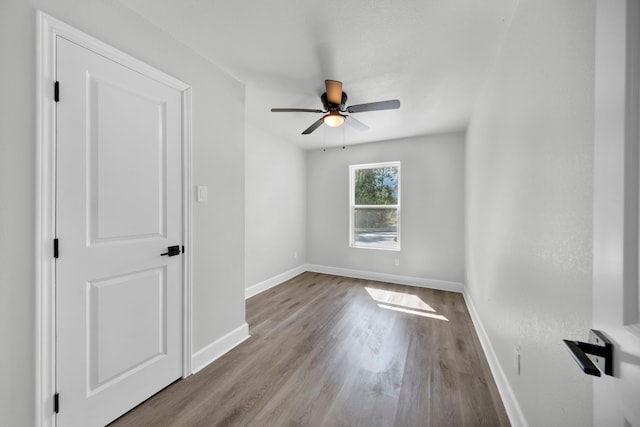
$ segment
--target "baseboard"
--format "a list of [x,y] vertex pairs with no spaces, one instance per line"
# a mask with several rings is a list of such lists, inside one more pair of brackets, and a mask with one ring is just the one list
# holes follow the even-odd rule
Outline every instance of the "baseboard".
[[427,279],[408,276],[396,275],[349,269],[325,266],[320,265],[306,264],[306,271],[363,279],[407,285],[462,293],[464,287],[463,283],[431,279]]
[[527,427],[528,424],[520,406],[494,350],[488,335],[484,327],[477,311],[465,287],[463,292],[463,296],[480,342],[486,356],[490,369],[492,373],[510,421],[513,427]]
[[244,322],[244,324],[225,335],[192,355],[192,373],[196,373],[250,337],[248,330],[248,324]]
[[307,270],[305,265],[301,265],[297,267],[256,284],[245,289],[245,298],[247,299],[258,294],[278,285],[286,281],[303,273]]

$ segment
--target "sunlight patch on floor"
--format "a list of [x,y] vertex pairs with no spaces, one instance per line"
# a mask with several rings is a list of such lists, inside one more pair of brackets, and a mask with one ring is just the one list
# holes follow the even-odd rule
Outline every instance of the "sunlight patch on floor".
[[403,293],[392,291],[366,287],[365,288],[373,300],[377,302],[378,307],[385,309],[441,320],[448,321],[446,317],[442,315],[436,314],[436,310],[416,295]]

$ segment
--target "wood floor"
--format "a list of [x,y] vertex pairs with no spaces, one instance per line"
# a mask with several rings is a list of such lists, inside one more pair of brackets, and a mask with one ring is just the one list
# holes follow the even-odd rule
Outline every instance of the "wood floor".
[[247,300],[247,317],[252,337],[195,375],[175,383],[114,422],[111,427],[172,426],[469,426],[508,426],[509,422],[461,294],[312,273],[304,274]]

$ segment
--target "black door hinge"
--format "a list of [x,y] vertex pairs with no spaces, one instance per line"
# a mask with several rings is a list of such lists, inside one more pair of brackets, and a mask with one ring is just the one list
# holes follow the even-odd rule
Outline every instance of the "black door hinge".
[[186,252],[185,251],[185,248],[183,244],[182,246],[182,253]]
[[57,80],[54,84],[54,100],[55,102],[59,102],[59,83]]
[[53,405],[54,413],[59,413],[59,393],[55,393],[54,396],[53,401]]
[[59,242],[58,238],[55,238],[53,241],[53,255],[56,260],[59,256]]

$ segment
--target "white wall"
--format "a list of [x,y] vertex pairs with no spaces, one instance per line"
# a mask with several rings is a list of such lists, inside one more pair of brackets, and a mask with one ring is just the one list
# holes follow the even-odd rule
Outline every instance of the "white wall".
[[[347,146],[344,150],[340,148],[309,151],[307,156],[308,180],[308,225],[307,230],[308,264],[395,275],[430,280],[440,280],[461,283],[464,277],[464,133],[452,133],[384,142]],[[349,165],[391,161],[401,160],[401,252],[349,247]],[[396,258],[400,260],[400,266],[393,265]]]
[[[586,426],[592,424],[592,398],[591,379],[580,371],[562,344],[562,338],[586,340],[591,323],[592,283],[592,222],[594,59],[594,2],[581,0],[545,1],[521,0],[505,43],[475,110],[467,135],[467,220],[467,291],[477,310],[502,368],[528,423],[533,426],[561,425]],[[521,346],[521,375],[517,377],[512,366],[513,346]]]
[[258,97],[265,97],[269,92],[255,86],[247,85],[246,138],[246,196],[245,279],[245,287],[250,288],[306,263],[306,222],[307,218],[306,203],[306,153],[291,142],[285,141],[260,129],[256,123],[263,112],[256,110],[261,104],[251,101]]
[[193,350],[197,351],[244,323],[244,86],[117,2],[110,0],[55,0],[1,0],[0,5],[0,47],[3,99],[0,103],[0,241],[6,250],[0,258],[0,389],[0,426],[34,426],[34,343],[35,295],[34,258],[36,137],[35,84],[36,39],[35,12],[37,8],[180,79],[193,87],[193,183],[209,185],[209,204],[194,204]]

